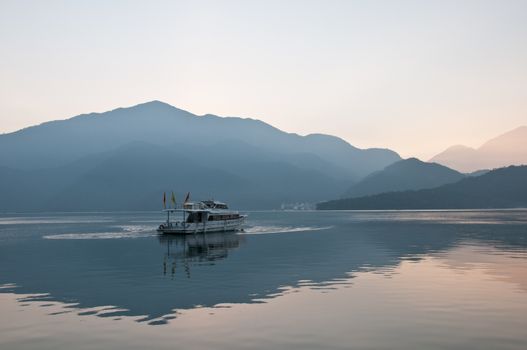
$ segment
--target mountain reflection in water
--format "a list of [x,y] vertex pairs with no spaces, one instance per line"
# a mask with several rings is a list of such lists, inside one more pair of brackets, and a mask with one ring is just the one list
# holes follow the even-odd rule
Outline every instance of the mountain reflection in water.
[[[130,213],[95,215],[74,217],[66,215],[55,223],[50,217],[38,224],[23,224],[24,217],[0,224],[0,284],[5,284],[0,292],[24,294],[21,303],[49,301],[66,303],[68,309],[104,317],[142,316],[137,320],[155,325],[164,324],[178,315],[179,310],[207,307],[223,307],[228,304],[264,303],[268,299],[283,295],[289,288],[304,287],[329,291],[343,285],[350,285],[355,275],[364,271],[388,275],[397,273],[396,268],[404,261],[417,262],[428,257],[439,257],[466,246],[492,249],[492,254],[518,252],[519,259],[524,259],[527,245],[526,211],[485,212],[420,213],[396,212],[360,213],[341,212],[337,213],[251,213],[252,224],[262,227],[309,227],[313,230],[252,235],[228,233],[183,236],[160,236],[155,233],[154,223],[160,216],[154,213]],[[136,236],[118,231],[112,236],[117,227],[130,226],[131,221],[143,228]],[[71,239],[73,235],[91,234],[90,239]],[[91,239],[97,237],[116,239]]]

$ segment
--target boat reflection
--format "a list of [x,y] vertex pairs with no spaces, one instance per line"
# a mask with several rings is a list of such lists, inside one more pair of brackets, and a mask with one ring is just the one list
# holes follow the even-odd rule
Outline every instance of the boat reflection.
[[227,258],[230,250],[238,248],[244,241],[244,236],[231,232],[223,232],[219,233],[201,233],[186,235],[180,235],[160,234],[158,238],[161,244],[165,245],[166,249],[163,260],[163,274],[167,275],[169,269],[171,277],[175,277],[177,266],[182,266],[185,272],[187,279],[191,277],[190,265],[195,264],[214,264],[215,261]]

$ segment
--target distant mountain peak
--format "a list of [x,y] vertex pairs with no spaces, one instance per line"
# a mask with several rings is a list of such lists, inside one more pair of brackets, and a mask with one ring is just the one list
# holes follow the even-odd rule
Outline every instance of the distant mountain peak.
[[527,126],[520,126],[489,140],[480,147],[476,149],[460,145],[450,147],[432,158],[431,161],[439,163],[464,172],[471,172],[482,169],[488,169],[497,168],[510,165],[516,165],[527,164]]
[[174,106],[168,103],[158,100],[151,100],[153,101],[149,101],[128,107],[117,108],[120,109],[140,109],[155,110],[162,111],[160,110],[169,111],[178,111],[194,115],[192,113],[180,108]]
[[142,104],[152,104],[157,105],[155,104],[165,105],[173,107],[173,106],[168,103],[165,102],[160,100],[150,100],[152,101],[148,101]]
[[384,192],[389,192],[409,190],[417,190],[427,188],[431,188],[458,181],[464,178],[464,175],[456,171],[436,163],[430,163],[424,162],[416,158],[410,158],[401,160],[387,166],[382,170],[372,173],[350,188],[343,196],[344,198],[349,197],[355,197],[373,195]]
[[527,132],[527,126],[523,125],[516,128],[506,132],[501,135],[495,138],[499,138],[504,136],[513,135],[518,133],[522,133]]
[[172,107],[176,108],[172,105],[171,105],[168,103],[158,100],[153,100],[145,102],[132,106],[132,107],[143,106],[158,106],[156,105]]
[[433,167],[437,167],[448,168],[443,166],[436,163],[430,162],[425,162],[415,157],[409,157],[411,158],[403,159],[387,166],[384,170],[388,170],[405,169],[409,170],[412,169],[420,169]]
[[454,145],[447,148],[446,151],[465,151],[476,150],[473,148],[468,146],[457,144],[459,145]]
[[527,127],[521,126],[492,139],[483,144],[478,150],[489,150],[492,152],[515,152],[513,153],[521,152],[525,152],[525,148],[524,148],[527,144]]
[[393,166],[405,164],[416,164],[420,165],[422,164],[426,164],[426,163],[415,157],[410,157],[410,158],[399,160],[401,161],[396,162],[388,166]]

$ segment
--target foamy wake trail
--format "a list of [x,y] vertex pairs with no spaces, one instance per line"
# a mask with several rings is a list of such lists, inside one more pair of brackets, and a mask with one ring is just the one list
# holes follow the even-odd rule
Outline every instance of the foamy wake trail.
[[78,239],[110,239],[133,238],[149,237],[150,236],[156,235],[156,230],[154,226],[138,225],[124,225],[116,227],[121,231],[109,232],[76,233],[59,234],[55,235],[48,235],[42,237],[45,239],[65,239],[69,240]]
[[48,224],[69,224],[92,223],[103,223],[110,222],[113,220],[107,219],[102,219],[98,218],[92,219],[88,218],[70,219],[65,219],[41,218],[36,217],[34,218],[0,218],[0,225],[25,225]]
[[283,233],[287,233],[300,232],[313,231],[324,230],[332,228],[332,226],[317,227],[305,226],[254,226],[250,227],[246,227],[242,233],[243,234],[260,234]]

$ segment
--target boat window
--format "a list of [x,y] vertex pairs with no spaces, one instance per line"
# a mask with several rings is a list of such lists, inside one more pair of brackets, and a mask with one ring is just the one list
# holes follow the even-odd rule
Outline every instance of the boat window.
[[196,223],[203,222],[204,214],[205,213],[199,212],[190,212],[187,218],[187,223]]
[[[209,215],[208,217],[204,216],[202,218],[198,216],[193,219],[196,220],[198,219],[201,220],[216,221],[231,220],[240,218],[239,214],[216,214],[214,215]],[[195,213],[193,214],[197,214],[199,213]]]

